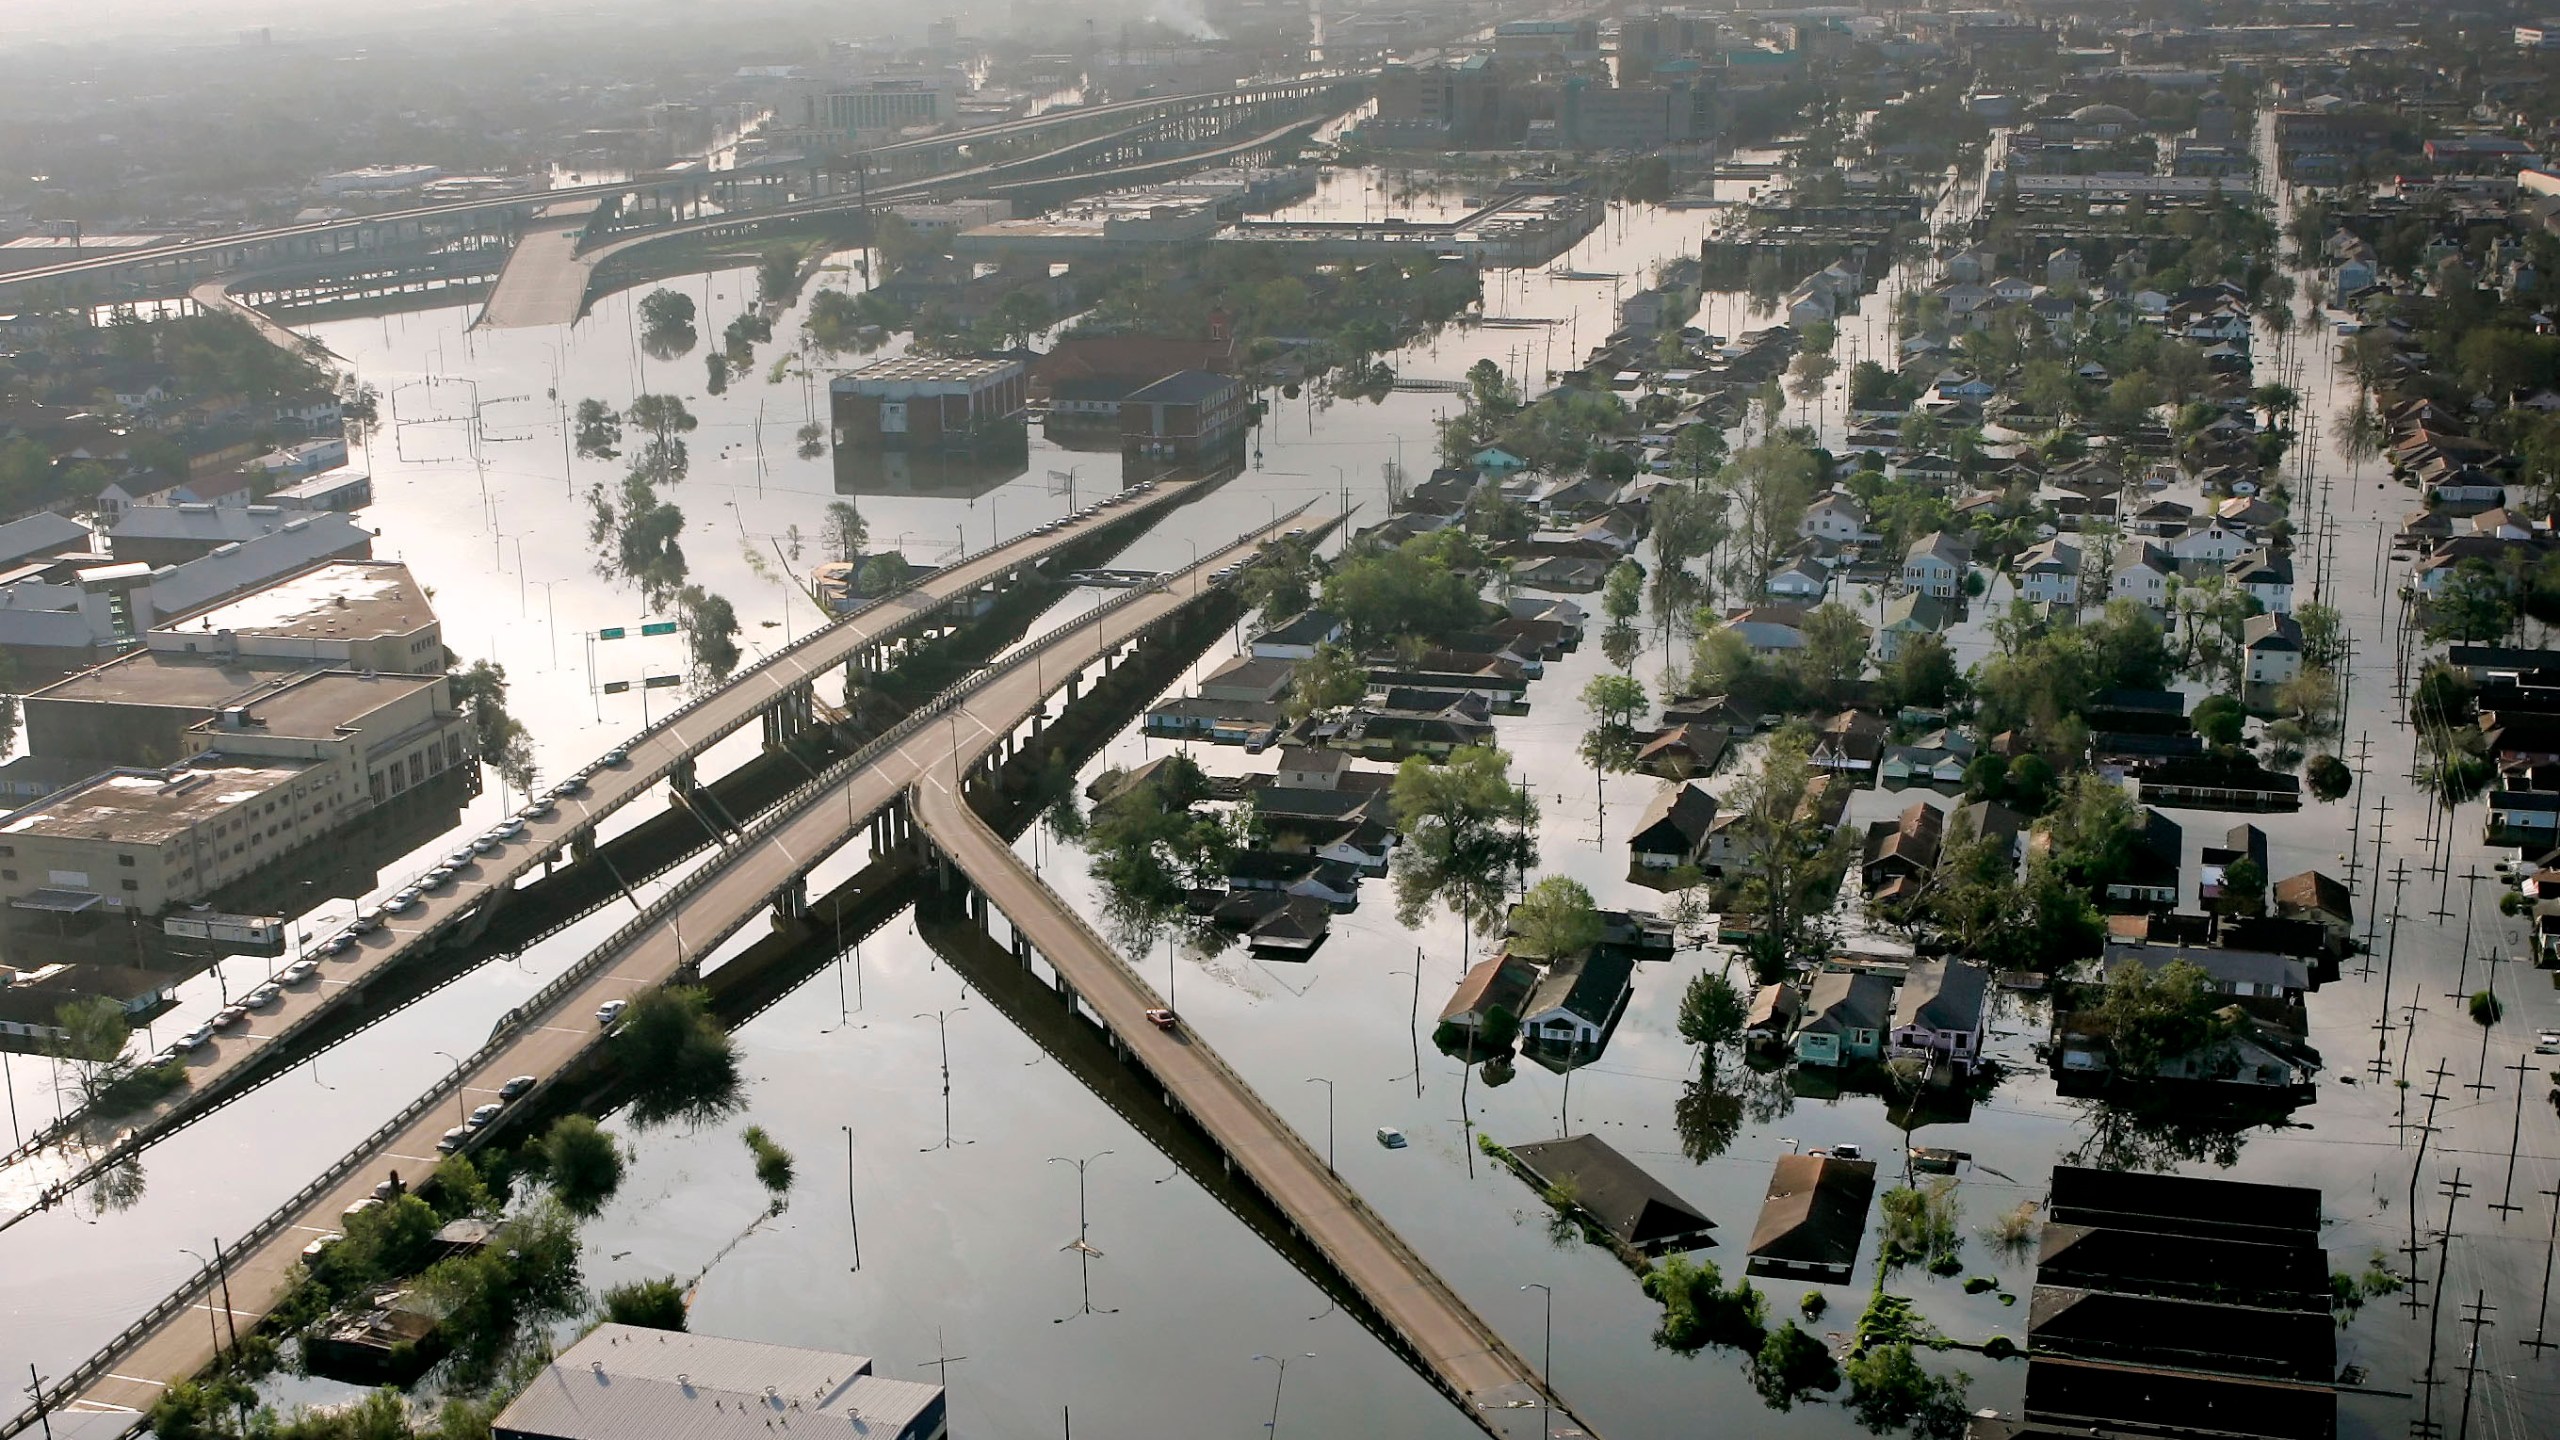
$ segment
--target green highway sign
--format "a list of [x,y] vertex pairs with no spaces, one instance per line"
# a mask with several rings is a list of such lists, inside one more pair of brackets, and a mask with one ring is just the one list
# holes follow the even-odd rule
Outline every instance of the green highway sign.
[[652,689],[674,687],[683,684],[683,677],[679,675],[646,676],[643,681],[644,687]]
[[657,636],[674,634],[679,629],[676,621],[646,622],[641,628],[641,635],[646,636]]
[[624,627],[606,627],[597,632],[597,638],[601,640],[617,640],[625,638],[626,632]]
[[630,681],[609,681],[602,685],[602,692],[608,694],[617,694],[629,692],[631,686]]

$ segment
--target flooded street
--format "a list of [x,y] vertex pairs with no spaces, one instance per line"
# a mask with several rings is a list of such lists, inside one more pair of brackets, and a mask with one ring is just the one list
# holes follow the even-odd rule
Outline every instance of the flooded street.
[[[1476,1434],[1443,1399],[938,961],[904,917],[740,1029],[747,1106],[721,1126],[621,1133],[636,1155],[619,1197],[585,1229],[588,1287],[671,1274],[695,1286],[695,1330],[870,1353],[886,1376],[949,1379],[954,1433],[1155,1435],[1249,1433],[1273,1404],[1273,1355],[1290,1355],[1279,1422],[1295,1434]],[[2474,801],[2429,849],[2394,692],[2398,569],[2368,567],[2413,494],[2326,451],[2312,467],[2338,529],[2332,603],[2356,637],[2347,743],[2372,739],[2361,797],[2275,817],[2177,811],[2189,857],[2246,818],[2268,833],[2270,876],[2355,866],[2358,929],[2399,909],[2388,994],[2381,950],[2309,999],[2320,1094],[2287,1128],[2220,1138],[2132,1133],[2056,1093],[2031,1047],[2045,1034],[2042,1002],[2001,995],[1990,1050],[2008,1074],[1962,1121],[1922,1127],[1911,1140],[1964,1149],[1965,1274],[1996,1278],[1992,1291],[1906,1269],[1891,1284],[1955,1339],[2023,1338],[2035,1256],[2001,1254],[1981,1230],[2043,1188],[2055,1160],[2135,1162],[2324,1190],[2331,1267],[2354,1272],[2424,1229],[2420,1273],[2432,1281],[2445,1178],[2461,1173],[2441,1318],[2378,1300],[2339,1335],[2374,1391],[2415,1392],[2434,1331],[2439,1421],[2460,1392],[2458,1306],[2484,1290],[2497,1322],[2482,1336],[2474,1434],[2523,1440],[2560,1412],[2560,1362],[2530,1352],[2560,1152],[2542,1066],[2512,1070],[2560,1007],[2485,883],[2473,925],[2464,873],[2491,865]],[[1605,1436],[1754,1435],[1859,1435],[1843,1406],[1764,1409],[1738,1356],[1655,1347],[1659,1308],[1605,1250],[1548,1240],[1544,1204],[1473,1145],[1594,1132],[1716,1221],[1714,1260],[1735,1276],[1776,1155],[1849,1141],[1890,1157],[1905,1139],[1876,1096],[1811,1097],[1749,1074],[1708,1091],[1673,1024],[1680,990],[1722,951],[1648,962],[1603,1057],[1566,1078],[1528,1062],[1497,1087],[1433,1049],[1427,1032],[1466,962],[1446,913],[1400,926],[1387,882],[1372,880],[1308,963],[1139,956],[1140,973],[1179,990],[1181,1015],[1304,1134],[1522,1355],[1542,1359],[1539,1284],[1554,1287],[1554,1386]],[[620,462],[571,458],[564,419],[580,399],[680,393],[698,417],[689,477],[662,497],[682,508],[690,580],[735,603],[750,656],[810,630],[822,617],[781,571],[805,574],[839,476],[831,458],[796,454],[795,431],[825,417],[824,376],[766,376],[801,333],[806,295],[724,396],[705,396],[700,352],[652,359],[633,314],[643,286],[558,331],[472,331],[468,306],[312,326],[384,400],[366,457],[378,497],[360,516],[431,591],[453,650],[503,665],[546,776],[575,770],[679,697],[637,683],[687,669],[682,636],[591,641],[650,617],[634,589],[597,574],[585,491],[619,483]],[[139,1202],[103,1212],[87,1198],[0,1231],[0,1368],[58,1373],[195,1268],[181,1250],[242,1231],[478,1044],[496,1018],[627,918],[619,904],[451,985],[148,1151]],[[1384,519],[1386,461],[1426,474],[1449,394],[1328,403],[1272,392],[1244,474],[1138,539],[1118,563],[1158,570],[1307,499]],[[1527,381],[1570,365],[1612,327],[1611,299],[1697,247],[1714,211],[1615,205],[1603,225],[1545,271],[1488,273],[1485,327],[1452,329],[1389,359],[1406,379],[1452,380],[1486,357]],[[1595,638],[1531,685],[1531,711],[1496,725],[1542,808],[1540,869],[1580,879],[1605,907],[1661,903],[1626,878],[1625,835],[1655,782],[1593,776],[1577,756],[1583,683],[1608,667]],[[1034,432],[1025,469],[965,494],[851,493],[878,544],[935,565],[1068,513],[1067,471],[1082,503],[1119,485],[1119,454],[1062,451]],[[1840,368],[1815,410],[1836,439],[1852,357],[1888,354],[1897,271],[1841,329]],[[1381,175],[1330,175],[1304,215],[1447,214],[1465,195],[1380,198]],[[705,345],[754,298],[751,266],[682,279]],[[2323,334],[2296,331],[2305,414],[2330,417],[2354,399]],[[771,1216],[737,1131],[760,1124],[798,1160],[788,1206]],[[1019,849],[1090,916],[1101,908],[1082,854],[1034,829]],[[1958,1352],[1974,1406],[2016,1407],[2026,1364]],[[2413,1401],[2342,1395],[2341,1435],[2403,1435]],[[1092,1314],[1081,1311],[1074,1170],[1052,1160],[1107,1152],[1090,1170]],[[1722,336],[1773,322],[1732,293],[1711,295],[1696,323]],[[1164,753],[1131,725],[1079,778]],[[2486,1042],[2455,996],[2487,984],[2509,1005]],[[1853,1325],[1873,1271],[1863,1267],[1813,1330]],[[43,1062],[14,1057],[17,1102],[49,1114]],[[1212,774],[1271,770],[1277,757],[1194,748]],[[1859,791],[1848,822],[1890,817],[1909,797]],[[1658,635],[1633,668],[1659,702],[1666,648]],[[752,728],[702,760],[715,776],[754,752]],[[487,825],[507,804],[494,780],[462,825]],[[1795,1314],[1800,1287],[1767,1284],[1771,1322]],[[392,886],[451,845],[446,839],[381,872]],[[180,1017],[211,1008],[211,976],[189,983]],[[285,1378],[274,1394],[323,1399],[343,1388]],[[819,867],[813,890],[853,873],[850,852]],[[951,1144],[944,1149],[941,1052],[950,1055]],[[616,815],[608,837],[646,820],[655,801]],[[842,255],[817,285],[861,284]],[[2324,507],[2304,494],[2294,510],[2311,533]],[[2435,1093],[2423,1167],[2414,1126]]]

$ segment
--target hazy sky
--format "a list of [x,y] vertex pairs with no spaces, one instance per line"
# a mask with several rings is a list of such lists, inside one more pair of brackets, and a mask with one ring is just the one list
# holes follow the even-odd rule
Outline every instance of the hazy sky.
[[[676,13],[702,14],[700,5],[681,0],[0,0],[0,48],[27,41],[60,42],[157,36],[175,40],[227,38],[243,30],[272,26],[280,40],[295,34],[341,34],[435,27],[469,21],[476,15],[501,15],[511,20],[540,15],[630,17]],[[857,25],[863,12],[877,8],[863,0],[849,0],[828,10]],[[752,5],[756,9],[790,8],[783,4]]]

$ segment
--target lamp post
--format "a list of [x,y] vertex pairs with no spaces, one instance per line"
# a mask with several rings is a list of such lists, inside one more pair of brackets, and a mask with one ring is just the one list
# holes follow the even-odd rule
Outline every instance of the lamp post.
[[1327,1166],[1329,1175],[1335,1173],[1335,1082],[1326,1077],[1309,1077],[1305,1083],[1320,1083],[1326,1086],[1328,1093],[1328,1133]]
[[[1276,1429],[1282,1392],[1289,1356],[1258,1353],[1251,1358],[1257,1361],[1271,1360],[1278,1367],[1271,1416],[1265,1427],[1267,1433],[1276,1440]],[[1313,1352],[1301,1352],[1302,1358],[1315,1358]]]
[[945,1121],[945,1138],[938,1146],[920,1147],[924,1151],[952,1148],[953,1142],[951,1128],[951,1077],[947,1033],[947,1021],[950,1015],[964,1012],[969,1007],[962,1005],[947,1011],[920,1012],[913,1018],[936,1018],[940,1040],[943,1109]]
[[852,1250],[852,1264],[849,1272],[859,1272],[861,1266],[859,1244],[858,1206],[855,1199],[854,1184],[855,1151],[853,1134],[849,1124],[841,1124],[846,1140],[846,1168],[849,1218],[851,1226]]
[[1530,1281],[1519,1288],[1524,1292],[1533,1288],[1541,1292],[1545,1305],[1543,1333],[1544,1345],[1542,1360],[1541,1382],[1542,1440],[1552,1435],[1552,1312],[1553,1290],[1548,1284]]
[[[223,1352],[222,1332],[213,1312],[213,1307],[209,1302],[206,1307],[209,1331],[212,1337],[214,1358],[219,1363]],[[212,1272],[216,1267],[200,1253],[186,1247],[179,1247],[180,1252],[198,1260],[205,1271]]]
[[453,1079],[456,1085],[457,1117],[459,1124],[467,1120],[467,1112],[465,1105],[466,1096],[460,1084],[463,1073],[463,1062],[448,1051],[437,1050],[432,1053],[449,1060],[453,1065]]
[[[1065,1163],[1074,1166],[1077,1176],[1078,1198],[1078,1234],[1075,1240],[1062,1248],[1076,1253],[1079,1257],[1081,1305],[1077,1315],[1118,1313],[1115,1308],[1098,1310],[1090,1303],[1089,1262],[1103,1253],[1089,1245],[1089,1213],[1087,1203],[1087,1170],[1090,1164],[1115,1152],[1107,1148],[1084,1158],[1058,1156],[1048,1157],[1051,1164]],[[1053,1323],[1062,1324],[1078,1316],[1058,1317]]]

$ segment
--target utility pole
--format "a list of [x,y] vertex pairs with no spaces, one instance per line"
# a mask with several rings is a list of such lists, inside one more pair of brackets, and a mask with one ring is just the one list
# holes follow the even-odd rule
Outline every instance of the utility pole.
[[2509,1165],[2500,1201],[2486,1207],[2503,1215],[2520,1211],[2523,1207],[2512,1202],[2512,1186],[2520,1147],[2521,1113],[2527,1077],[2534,1069],[2525,1057],[2520,1056],[2516,1063],[2502,1068],[2515,1072],[2517,1076],[2516,1097],[2511,1133]]
[[2458,1322],[2470,1327],[2471,1333],[2462,1370],[2464,1378],[2462,1402],[2455,1440],[2463,1440],[2467,1435],[2474,1381],[2483,1369],[2478,1363],[2480,1350],[2480,1331],[2494,1323],[2485,1317],[2496,1308],[2485,1303],[2485,1289],[2477,1290],[2475,1301],[2465,1308],[2469,1313]]
[[846,1169],[848,1206],[852,1245],[852,1262],[848,1273],[858,1273],[861,1268],[858,1213],[855,1189],[855,1147],[853,1134],[849,1123],[840,1126],[844,1133],[846,1142]]
[[2560,1250],[2560,1183],[2556,1183],[2552,1189],[2535,1193],[2553,1201],[2551,1228],[2546,1240],[2546,1258],[2538,1307],[2537,1328],[2533,1338],[2520,1343],[2533,1350],[2538,1357],[2543,1350],[2560,1345],[2545,1338],[2550,1288],[2555,1250]]
[[952,1148],[951,1075],[948,1047],[947,1022],[950,1015],[961,1013],[969,1007],[962,1005],[947,1011],[920,1012],[914,1018],[935,1018],[940,1039],[943,1111],[945,1123],[945,1135],[940,1145],[921,1147],[922,1151]]

